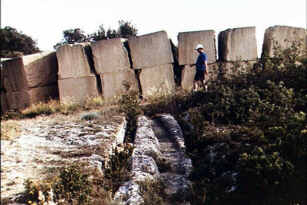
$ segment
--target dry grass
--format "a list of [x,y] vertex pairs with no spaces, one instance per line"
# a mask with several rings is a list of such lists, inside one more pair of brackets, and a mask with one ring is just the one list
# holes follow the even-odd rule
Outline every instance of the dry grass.
[[64,114],[66,115],[71,114],[82,111],[101,108],[102,107],[104,107],[108,104],[100,97],[92,97],[94,98],[90,98],[83,103],[77,103],[72,101],[70,102],[60,103],[60,101],[56,100],[51,100],[47,102],[42,102],[35,104],[34,104],[27,108],[23,110],[15,112],[9,112],[2,116],[2,120],[15,119],[32,118],[41,115],[49,115],[57,113]]
[[20,131],[20,126],[16,121],[10,120],[9,121],[5,121],[1,122],[1,140],[11,140],[13,139],[20,134],[21,130]]

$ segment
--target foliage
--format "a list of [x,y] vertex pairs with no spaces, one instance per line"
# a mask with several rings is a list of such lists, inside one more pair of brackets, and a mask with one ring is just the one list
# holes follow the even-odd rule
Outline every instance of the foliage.
[[141,114],[142,114],[142,110],[139,104],[140,103],[138,93],[136,92],[131,92],[133,93],[126,94],[121,96],[121,98],[119,101],[119,106],[120,104],[119,111],[125,113],[127,118],[127,126],[125,140],[127,142],[133,142],[136,131],[137,116]]
[[39,50],[37,46],[35,41],[29,36],[18,31],[15,28],[7,26],[8,27],[1,28],[0,31],[0,43],[1,41],[0,48],[0,57],[8,58],[15,57],[19,55],[24,55],[31,54],[39,52]]
[[166,199],[166,195],[164,191],[165,190],[165,186],[160,180],[154,181],[147,180],[143,182],[139,182],[140,188],[140,192],[144,200],[144,203],[141,205],[162,205],[167,204],[165,200]]
[[25,193],[24,200],[30,204],[38,202],[38,204],[44,204],[49,201],[63,201],[64,204],[70,204],[74,203],[83,204],[91,204],[90,195],[92,191],[92,184],[88,177],[88,175],[83,173],[80,166],[76,165],[72,165],[68,167],[61,168],[59,176],[56,177],[50,180],[46,180],[39,182],[34,182],[28,179],[25,183]]
[[128,144],[127,143],[122,151],[118,151],[116,147],[115,151],[113,155],[112,154],[109,161],[107,165],[106,166],[103,184],[106,190],[110,191],[114,194],[122,184],[124,182],[129,180],[129,173],[131,169],[131,157],[133,149],[133,147]]
[[93,42],[101,40],[116,38],[127,38],[131,36],[136,36],[137,32],[136,28],[132,23],[128,21],[120,20],[118,23],[119,25],[117,30],[109,28],[110,29],[106,30],[105,29],[103,24],[99,25],[99,26],[98,30],[90,34],[86,34],[84,31],[79,28],[72,29],[68,29],[63,31],[63,40],[55,45],[54,47],[55,49],[58,47],[62,45],[69,44],[87,42]]
[[307,69],[304,59],[299,63],[299,49],[295,45],[284,51],[276,51],[275,58],[264,58],[259,61],[261,70],[256,70],[255,72],[239,76],[213,84],[204,98],[199,98],[199,105],[192,105],[188,110],[188,119],[184,115],[180,115],[180,123],[183,128],[188,148],[188,154],[192,157],[194,168],[191,178],[194,183],[193,187],[194,193],[193,204],[216,204],[293,204],[297,203],[302,204],[306,203],[306,189],[307,181],[306,172],[307,150],[306,129],[307,125],[306,114],[306,95]]

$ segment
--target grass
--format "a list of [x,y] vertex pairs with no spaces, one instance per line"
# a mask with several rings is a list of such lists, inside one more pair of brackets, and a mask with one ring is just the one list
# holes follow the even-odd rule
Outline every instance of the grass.
[[18,119],[31,118],[42,115],[49,115],[57,113],[64,114],[66,115],[75,113],[81,111],[95,109],[100,108],[106,105],[106,104],[101,97],[93,97],[95,98],[90,98],[83,103],[79,103],[71,102],[61,103],[57,100],[51,100],[47,102],[40,102],[36,104],[34,104],[27,108],[23,110],[19,111],[12,111],[5,113],[2,117],[1,115],[2,120],[14,119]]

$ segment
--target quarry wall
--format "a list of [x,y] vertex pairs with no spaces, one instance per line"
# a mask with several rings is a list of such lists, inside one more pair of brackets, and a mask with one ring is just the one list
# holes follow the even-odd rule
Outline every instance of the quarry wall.
[[[81,103],[92,97],[101,97],[107,101],[113,101],[123,94],[133,91],[140,94],[143,98],[147,98],[174,93],[176,87],[175,78],[180,79],[178,86],[187,91],[192,91],[195,67],[191,65],[195,63],[198,54],[194,49],[197,44],[203,44],[205,52],[208,56],[209,72],[209,83],[222,77],[222,79],[250,71],[257,59],[256,27],[245,27],[228,29],[217,34],[218,52],[216,46],[216,34],[214,30],[209,30],[186,32],[179,32],[178,37],[178,49],[173,46],[165,31],[157,32],[125,39],[118,38],[89,43],[70,44],[59,47],[55,52],[46,52],[10,59],[2,62],[0,91],[1,99],[1,113],[11,110],[18,110],[23,109],[33,104],[51,99],[59,99],[61,103],[74,102]],[[286,26],[274,26],[266,29],[264,36],[262,56],[274,57],[274,47],[278,46],[283,49],[291,46],[293,42],[302,42],[305,49],[307,40],[306,29]]]

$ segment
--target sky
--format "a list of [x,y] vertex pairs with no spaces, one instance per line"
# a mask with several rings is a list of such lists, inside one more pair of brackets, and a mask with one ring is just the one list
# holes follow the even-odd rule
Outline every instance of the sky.
[[1,0],[1,27],[10,26],[30,36],[37,41],[38,47],[42,50],[53,50],[53,45],[63,39],[63,30],[74,28],[80,28],[87,33],[91,33],[98,30],[99,25],[103,24],[105,29],[111,28],[117,29],[119,20],[131,21],[136,27],[139,35],[165,30],[170,38],[177,44],[177,36],[179,32],[203,30],[215,30],[217,36],[220,31],[230,28],[256,26],[256,36],[259,56],[260,54],[265,29],[271,26],[278,25],[283,25],[306,28],[306,11],[307,9],[306,0],[199,0],[110,0],[11,0]]

